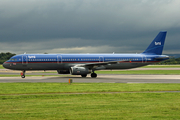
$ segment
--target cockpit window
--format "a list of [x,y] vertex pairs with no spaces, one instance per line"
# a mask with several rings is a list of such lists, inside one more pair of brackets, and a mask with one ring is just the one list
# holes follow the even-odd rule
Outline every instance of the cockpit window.
[[17,59],[11,58],[11,59],[8,60],[12,61],[17,61]]

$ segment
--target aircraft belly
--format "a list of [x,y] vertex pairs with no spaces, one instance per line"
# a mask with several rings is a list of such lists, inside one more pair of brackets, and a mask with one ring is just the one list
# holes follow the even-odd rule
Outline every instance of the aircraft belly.
[[[29,63],[27,64],[16,64],[16,68],[14,65],[15,70],[56,70],[63,69],[63,64],[51,63]],[[13,66],[12,67],[13,69]]]

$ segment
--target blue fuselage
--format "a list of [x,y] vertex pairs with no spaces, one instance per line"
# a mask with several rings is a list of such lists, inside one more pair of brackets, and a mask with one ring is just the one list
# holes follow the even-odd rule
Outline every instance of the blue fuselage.
[[[142,66],[162,61],[168,59],[169,57],[165,55],[142,54],[141,54],[20,54],[22,55],[18,55],[14,56],[3,64],[4,67],[9,69],[18,70],[69,70],[69,68],[80,64],[90,64],[92,63],[97,64],[98,67],[96,67],[95,70],[108,69],[128,69]],[[106,62],[110,62],[111,61],[119,61],[118,64],[114,64],[100,65],[98,66],[98,63]],[[157,58],[163,58],[161,59],[155,59]]]

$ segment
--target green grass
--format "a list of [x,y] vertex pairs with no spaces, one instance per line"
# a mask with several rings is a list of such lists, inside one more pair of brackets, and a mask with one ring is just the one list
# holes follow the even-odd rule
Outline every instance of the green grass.
[[1,65],[0,65],[0,69],[6,69]]
[[180,65],[147,65],[149,66],[144,66],[140,68],[180,68]]
[[169,75],[179,75],[180,74],[180,70],[124,70],[120,71],[96,71],[97,74],[154,74]]
[[[1,94],[7,94],[5,95],[0,95],[0,119],[5,120],[13,119],[14,120],[57,120],[79,119],[104,120],[114,119],[133,120],[157,120],[161,119],[170,120],[175,120],[180,119],[180,93],[121,93],[113,94],[107,93],[77,94],[53,94],[51,93],[64,92],[82,92],[115,91],[142,91],[165,90],[180,90],[180,84],[132,84],[110,83],[78,83],[70,85],[66,83],[0,83]],[[18,95],[12,95],[19,93],[30,93],[32,94]],[[50,93],[52,94],[37,94],[40,93]]]
[[8,119],[19,120],[59,120],[78,119],[105,120],[114,119],[135,120],[150,120],[154,119],[157,120],[161,119],[166,120],[175,120],[180,119],[180,113],[179,115],[180,105],[180,93],[122,93],[120,94],[96,94],[74,95],[32,95],[20,96],[0,96],[0,118],[4,120]]
[[80,93],[87,92],[117,92],[122,91],[120,92],[127,91],[168,91],[180,91],[180,84],[138,84],[112,83],[72,83],[72,85],[69,85],[67,80],[67,83],[1,83],[0,86],[0,95],[7,94],[25,94],[44,93],[72,93],[76,92]]

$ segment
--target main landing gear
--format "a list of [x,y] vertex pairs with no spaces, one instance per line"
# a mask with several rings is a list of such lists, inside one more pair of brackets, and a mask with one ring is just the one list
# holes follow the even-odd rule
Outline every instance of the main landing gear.
[[97,76],[97,74],[93,72],[92,74],[91,72],[91,77],[94,78],[98,77]]
[[25,78],[25,70],[21,72],[21,77],[24,78]]
[[[94,78],[98,77],[97,76],[97,74],[93,72],[92,74],[91,72],[91,77]],[[83,77],[84,78],[88,75],[86,74],[80,75]]]

